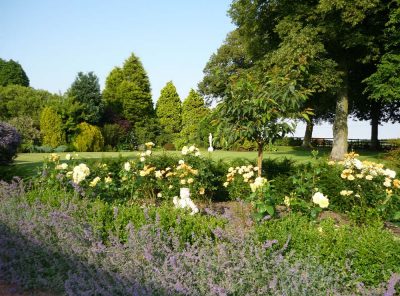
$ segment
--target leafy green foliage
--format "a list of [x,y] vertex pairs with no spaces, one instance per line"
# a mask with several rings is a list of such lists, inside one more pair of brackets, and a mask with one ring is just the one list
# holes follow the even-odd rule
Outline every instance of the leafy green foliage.
[[165,203],[158,206],[148,206],[144,207],[138,204],[129,204],[121,203],[121,201],[107,202],[97,199],[93,200],[76,198],[73,194],[63,192],[56,189],[45,189],[40,190],[38,189],[28,192],[24,198],[31,204],[38,202],[48,205],[53,210],[62,209],[65,202],[73,204],[76,210],[71,214],[77,218],[83,218],[106,243],[112,235],[119,238],[121,242],[125,242],[129,234],[128,223],[136,229],[156,220],[160,223],[160,228],[166,231],[173,230],[178,236],[182,243],[191,242],[194,237],[211,237],[213,229],[224,226],[225,221],[214,217],[197,215],[190,215],[186,212],[174,209],[171,202]]
[[288,247],[288,251],[294,251],[297,257],[308,256],[310,255],[316,258],[323,265],[332,265],[340,267],[344,274],[348,273],[348,266],[352,268],[357,274],[360,280],[366,284],[375,284],[388,279],[391,273],[400,271],[400,267],[398,263],[400,260],[400,243],[390,232],[383,230],[381,226],[374,225],[362,227],[356,227],[348,225],[336,226],[332,220],[324,220],[316,224],[310,221],[304,216],[297,214],[291,214],[281,219],[268,221],[256,227],[256,231],[261,241],[272,239],[276,239],[280,242],[278,248],[284,244],[289,236],[291,237]]
[[79,109],[75,111],[75,116],[78,116],[74,121],[78,123],[83,121],[92,124],[98,124],[102,116],[103,110],[103,104],[98,77],[92,72],[86,74],[81,72],[80,71],[71,86],[67,91],[66,95],[71,98],[73,103],[75,102],[79,103]]
[[156,104],[156,113],[160,126],[161,131],[160,140],[160,144],[162,145],[166,143],[173,143],[175,139],[179,134],[181,130],[182,116],[182,111],[181,102],[179,96],[173,83],[171,81],[166,84],[166,86],[161,90],[161,94]]
[[[284,174],[275,176],[273,183],[275,187],[276,198],[281,201],[288,200],[290,211],[309,213],[313,206],[311,202],[313,192],[319,191],[328,197],[329,201],[329,209],[346,214],[354,221],[360,224],[366,224],[381,220],[393,220],[397,212],[400,212],[400,193],[399,189],[400,183],[394,179],[390,183],[384,174],[388,174],[388,170],[384,169],[379,174],[381,165],[368,162],[363,163],[364,168],[360,170],[354,166],[347,168],[340,164],[328,163],[325,161],[318,162],[298,165],[293,167],[288,171],[290,175]],[[346,178],[351,175],[350,180]]]
[[90,151],[93,152],[102,151],[104,144],[104,139],[101,132],[100,128],[96,126],[91,125],[83,121],[79,126],[79,133],[76,137],[73,143],[77,151],[84,152]]
[[21,150],[24,152],[29,152],[34,145],[38,145],[38,144],[40,140],[40,132],[36,126],[35,125],[31,117],[27,116],[19,116],[13,118],[9,120],[9,123],[17,129],[20,134],[21,134],[22,138]]
[[52,94],[43,90],[36,90],[32,88],[18,85],[9,85],[5,87],[0,87],[0,118],[3,120],[9,120],[12,118],[22,116],[27,116],[31,117],[35,125],[39,125],[39,119],[41,110],[48,105],[53,105],[54,102],[58,100],[58,96]]
[[42,141],[43,145],[47,145],[53,148],[61,145],[65,143],[65,134],[63,130],[62,119],[52,107],[45,107],[42,111],[40,115],[40,129],[42,137]]
[[117,147],[120,143],[124,134],[124,131],[120,125],[116,124],[105,124],[102,129],[102,134],[104,139],[104,143],[105,147],[110,147],[111,149]]
[[238,74],[245,69],[248,69],[252,64],[251,60],[243,45],[243,42],[240,38],[238,30],[234,30],[228,34],[224,42],[217,51],[216,53],[212,54],[203,71],[204,75],[203,80],[198,84],[199,92],[207,98],[209,103],[213,99],[222,99],[229,94],[229,81],[232,76]]
[[[398,13],[391,15],[391,11],[397,11],[399,5],[397,1],[372,1],[358,0],[347,3],[343,1],[292,2],[288,1],[261,1],[239,0],[233,2],[229,13],[236,26],[240,41],[247,55],[254,64],[263,64],[265,72],[269,75],[277,72],[281,76],[294,78],[299,85],[311,91],[322,95],[314,96],[307,106],[312,108],[317,106],[324,105],[324,100],[335,97],[338,103],[335,113],[334,146],[332,152],[332,159],[343,159],[347,149],[347,119],[349,112],[347,106],[361,106],[367,97],[363,93],[362,81],[373,73],[376,63],[384,52],[385,43],[398,43],[398,33],[393,34],[395,38],[387,38],[385,32],[388,20],[392,20],[391,31],[396,33],[396,21]],[[317,110],[316,114],[318,118],[325,119],[331,113],[332,107],[324,110]],[[357,100],[361,102],[356,105],[351,104]]]
[[233,143],[239,140],[246,140],[256,142],[258,147],[258,172],[260,177],[262,166],[262,154],[264,145],[277,139],[283,137],[294,130],[295,124],[285,119],[289,118],[293,118],[301,114],[299,109],[302,101],[306,98],[305,93],[301,90],[296,89],[294,81],[288,81],[287,79],[275,78],[263,83],[252,75],[249,74],[241,78],[232,86],[231,95],[226,97],[224,101],[218,106],[218,117],[217,121],[220,125],[222,133],[226,134],[226,139],[228,143]]
[[12,60],[6,61],[2,59],[0,59],[0,86],[15,85],[19,85],[27,87],[29,86],[29,80],[26,74],[21,65],[17,62]]
[[129,120],[133,124],[144,121],[148,118],[152,117],[154,112],[151,98],[150,83],[147,75],[140,60],[132,53],[130,57],[125,61],[122,68],[117,67],[112,70],[106,80],[106,86],[103,95],[107,105],[113,111],[115,115],[122,114],[124,118]]
[[180,143],[176,146],[181,147],[188,143],[192,143],[199,146],[203,146],[206,144],[201,142],[199,135],[199,129],[200,123],[209,112],[205,105],[204,100],[197,92],[191,89],[188,96],[184,101],[182,105],[182,130],[180,134]]

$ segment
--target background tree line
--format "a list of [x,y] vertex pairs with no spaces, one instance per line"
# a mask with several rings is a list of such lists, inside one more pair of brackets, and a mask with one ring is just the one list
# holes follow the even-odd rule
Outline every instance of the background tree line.
[[[162,89],[155,108],[152,101],[150,83],[146,72],[138,57],[132,54],[121,67],[115,67],[107,77],[104,91],[101,92],[98,77],[92,72],[85,73],[79,72],[68,90],[62,95],[52,94],[43,90],[37,90],[29,87],[29,80],[19,63],[12,61],[0,61],[0,120],[5,121],[16,127],[22,136],[23,142],[21,149],[25,151],[50,151],[50,149],[88,151],[115,150],[133,149],[148,141],[154,141],[168,149],[175,149],[190,143],[200,146],[205,146],[208,142],[208,124],[200,124],[206,117],[210,110],[205,106],[203,97],[192,89],[182,104],[172,80]],[[200,127],[206,128],[205,132],[201,133]]]
[[[205,147],[209,131],[218,135],[217,146],[224,148],[257,148],[260,154],[266,145],[294,130],[294,120],[304,120],[307,124],[303,145],[309,148],[314,125],[322,121],[332,121],[334,139],[331,159],[342,159],[347,150],[348,130],[347,121],[349,116],[371,121],[371,140],[373,148],[378,148],[378,125],[383,122],[399,122],[400,86],[400,29],[400,0],[302,0],[293,2],[288,0],[234,0],[228,12],[236,28],[228,34],[225,41],[210,58],[204,69],[204,79],[198,84],[199,92],[192,90],[182,103],[172,82],[166,83],[154,107],[149,79],[139,58],[133,54],[119,67],[115,67],[106,78],[105,91],[101,92],[97,76],[93,73],[79,73],[65,94],[56,95],[29,87],[29,79],[18,62],[0,60],[0,119],[14,124],[23,136],[25,151],[39,145],[53,147],[64,146],[68,149],[95,150],[131,149],[147,141],[154,141],[171,149],[190,143]],[[206,108],[213,103],[214,109]]]

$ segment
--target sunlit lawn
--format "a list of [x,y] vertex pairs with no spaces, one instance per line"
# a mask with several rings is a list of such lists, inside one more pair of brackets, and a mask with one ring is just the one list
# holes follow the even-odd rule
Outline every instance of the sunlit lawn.
[[[42,164],[44,159],[48,158],[51,153],[20,153],[14,162],[12,166],[6,167],[0,167],[0,179],[5,178],[10,178],[10,176],[17,176],[28,177],[34,175]],[[295,161],[302,162],[313,161],[311,151],[297,147],[275,147],[276,151],[264,151],[264,158],[278,159],[279,158],[289,158]],[[230,161],[238,158],[247,159],[255,162],[257,155],[256,151],[245,152],[218,150],[210,153],[205,150],[202,150],[202,156],[211,158],[214,160]],[[93,159],[116,158],[121,157],[131,159],[137,159],[138,155],[138,151],[132,151],[130,152],[82,152],[78,153],[80,159]],[[373,161],[382,162],[382,157],[383,153],[365,151],[360,153],[360,157],[363,161],[367,159]],[[330,150],[328,149],[319,149],[318,157],[324,158],[328,158]],[[165,151],[155,150],[155,154],[157,155],[165,153],[175,155],[180,155],[180,151]],[[59,153],[62,160],[67,153]],[[390,163],[385,163],[390,166]]]

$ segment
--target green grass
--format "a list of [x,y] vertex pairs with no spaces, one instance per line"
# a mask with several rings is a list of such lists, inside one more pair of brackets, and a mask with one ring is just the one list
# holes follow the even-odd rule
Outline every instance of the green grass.
[[[11,166],[4,167],[0,167],[0,179],[9,179],[13,176],[20,176],[24,178],[30,177],[36,173],[38,168],[41,167],[44,159],[48,158],[51,153],[20,153]],[[302,162],[313,161],[310,150],[299,148],[301,147],[290,147],[281,146],[276,147],[277,151],[264,151],[264,158],[278,159],[281,158],[289,158],[297,162]],[[202,150],[202,156],[211,158],[214,160],[222,160],[227,162],[238,158],[247,159],[255,162],[257,157],[257,152],[255,151],[243,152],[218,150],[210,153],[205,150]],[[80,159],[94,159],[115,158],[122,157],[130,159],[137,159],[138,155],[138,151],[133,151],[131,152],[82,152],[78,153]],[[369,160],[377,162],[383,162],[390,167],[390,164],[382,160],[383,153],[364,151],[360,153],[360,160]],[[324,158],[328,158],[330,151],[329,149],[319,149],[318,157]],[[155,150],[155,154],[169,153],[168,154],[180,155],[179,151],[160,151]],[[58,153],[61,157],[63,159],[67,153]]]

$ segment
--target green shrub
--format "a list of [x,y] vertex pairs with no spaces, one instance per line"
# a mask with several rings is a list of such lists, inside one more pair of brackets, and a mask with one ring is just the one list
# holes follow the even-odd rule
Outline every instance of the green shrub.
[[[378,164],[366,161],[362,162],[354,157],[355,154],[349,154],[344,163],[329,162],[322,160],[316,163],[301,164],[296,166],[289,165],[284,169],[291,175],[278,174],[272,182],[275,188],[276,199],[283,201],[285,197],[291,199],[291,210],[302,210],[293,204],[310,203],[312,198],[313,193],[319,191],[329,198],[329,209],[347,214],[355,221],[362,224],[373,222],[377,219],[389,220],[394,219],[400,211],[400,180],[393,178],[394,171],[384,168],[382,164]],[[351,179],[346,178],[351,175]],[[358,169],[355,164],[360,168]]]
[[172,143],[167,143],[163,145],[163,149],[169,151],[175,151],[176,149],[175,145]]
[[212,216],[192,215],[183,210],[178,210],[174,208],[172,202],[168,201],[157,206],[152,205],[126,204],[119,201],[113,202],[108,202],[98,199],[93,200],[85,198],[80,198],[70,193],[54,188],[46,188],[42,189],[38,188],[28,192],[19,202],[23,202],[26,199],[31,205],[40,204],[44,204],[48,208],[49,213],[54,210],[65,210],[66,206],[74,209],[72,215],[81,220],[83,216],[87,222],[105,242],[108,241],[110,235],[118,237],[121,242],[125,242],[128,234],[127,225],[129,224],[133,226],[137,229],[146,224],[158,221],[163,230],[168,232],[171,228],[178,235],[182,243],[187,242],[192,242],[194,237],[213,237],[212,231],[217,227],[224,227],[226,221]]
[[96,126],[91,125],[85,122],[79,124],[79,133],[76,137],[74,141],[74,145],[77,151],[84,152],[95,152],[102,151],[104,144],[104,139],[99,128]]
[[385,155],[385,159],[391,162],[392,165],[397,168],[400,169],[400,148],[397,148],[390,151]]
[[288,251],[294,251],[299,258],[306,256],[311,256],[317,258],[324,266],[339,266],[346,274],[348,266],[358,274],[359,280],[369,285],[377,284],[383,281],[387,281],[392,273],[400,273],[400,241],[393,236],[390,232],[383,229],[381,225],[375,225],[360,227],[345,225],[340,227],[335,225],[332,220],[324,220],[319,223],[310,222],[307,217],[297,214],[291,214],[281,219],[268,221],[256,226],[256,233],[260,241],[275,239],[279,241],[278,247],[282,247],[289,237],[291,238],[288,247]]
[[61,145],[65,144],[65,134],[63,130],[62,120],[60,115],[51,107],[46,107],[41,111],[40,118],[40,129],[42,137],[42,144],[46,146],[51,146],[53,149]]
[[24,152],[29,152],[32,146],[38,144],[40,140],[40,132],[35,125],[33,120],[31,117],[27,116],[19,116],[13,118],[9,120],[9,123],[16,128],[21,135],[22,137],[21,151]]
[[118,146],[122,140],[124,136],[124,130],[120,125],[116,124],[105,124],[101,131],[104,139],[104,144],[105,146],[109,146],[113,148]]
[[30,152],[35,153],[49,153],[53,151],[53,148],[51,146],[47,146],[43,145],[45,146],[32,146],[30,150]]

